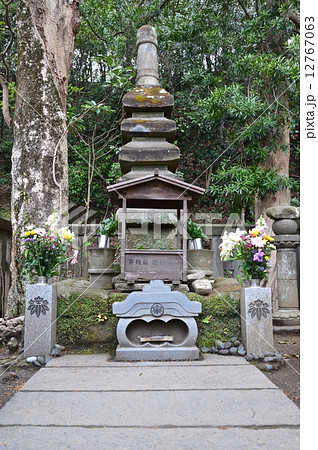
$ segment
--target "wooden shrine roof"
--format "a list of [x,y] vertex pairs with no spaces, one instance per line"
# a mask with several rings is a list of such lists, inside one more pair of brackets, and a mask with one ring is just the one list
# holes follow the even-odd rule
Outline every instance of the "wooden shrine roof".
[[155,169],[154,173],[146,176],[117,183],[107,187],[112,204],[117,204],[121,206],[123,198],[127,198],[127,207],[152,208],[182,208],[183,200],[187,200],[189,206],[198,200],[205,190],[197,186],[185,182],[179,179],[160,175],[159,169]]

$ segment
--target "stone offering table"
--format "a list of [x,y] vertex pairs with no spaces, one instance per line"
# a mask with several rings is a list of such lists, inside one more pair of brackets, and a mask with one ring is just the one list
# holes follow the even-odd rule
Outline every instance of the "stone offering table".
[[198,333],[197,325],[194,317],[201,313],[201,303],[190,301],[183,293],[173,291],[160,280],[152,280],[149,285],[144,287],[143,292],[133,292],[122,302],[113,303],[113,312],[119,319],[117,331],[118,346],[116,352],[116,359],[120,361],[145,360],[192,360],[199,359],[199,351],[195,344]]

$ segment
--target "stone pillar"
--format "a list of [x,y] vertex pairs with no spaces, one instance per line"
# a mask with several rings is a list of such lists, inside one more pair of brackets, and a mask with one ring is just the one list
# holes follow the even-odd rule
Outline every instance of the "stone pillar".
[[25,325],[24,334],[24,357],[37,356],[47,357],[50,355],[56,340],[56,325],[57,303],[57,285],[42,283],[36,283],[38,284],[26,285]]
[[278,305],[278,310],[273,313],[273,322],[275,327],[291,327],[296,330],[299,326],[300,319],[299,304],[297,265],[297,255],[296,250],[300,244],[300,237],[298,233],[298,225],[296,220],[299,218],[299,213],[297,208],[289,206],[275,206],[267,209],[266,213],[270,218],[274,220],[272,227],[274,233],[275,243],[277,251],[276,263],[277,267],[277,283]]
[[271,295],[271,288],[267,288],[258,286],[241,288],[240,293],[241,325],[241,329],[242,339],[246,352],[258,357],[264,357],[265,353],[269,352],[273,352],[273,335]]

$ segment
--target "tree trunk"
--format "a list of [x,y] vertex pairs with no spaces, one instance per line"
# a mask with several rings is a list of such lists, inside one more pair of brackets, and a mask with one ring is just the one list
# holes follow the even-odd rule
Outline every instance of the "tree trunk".
[[54,210],[58,213],[58,226],[66,225],[68,221],[68,170],[67,147],[66,105],[68,78],[74,47],[75,37],[80,25],[79,8],[79,1],[65,0],[56,1],[52,0],[20,0],[17,16],[18,59],[16,103],[13,125],[14,139],[12,154],[12,197],[11,201],[13,238],[11,270],[12,274],[12,284],[9,295],[6,313],[10,316],[23,313],[23,287],[20,277],[20,268],[18,262],[20,250],[19,241],[19,234],[27,222],[37,226],[42,226]]
[[[255,217],[256,221],[262,214],[266,222],[267,227],[266,231],[270,236],[272,233],[272,226],[273,220],[266,215],[266,209],[272,206],[289,205],[290,203],[290,191],[285,189],[286,190],[279,191],[273,194],[268,194],[261,198],[256,198],[255,203]],[[289,128],[286,128],[279,140],[278,144],[287,150],[280,150],[271,153],[269,158],[263,167],[275,169],[281,175],[289,176],[289,164],[290,152],[289,148],[290,140],[290,132]],[[272,288],[272,297],[273,309],[275,312],[278,308],[277,278],[276,252],[273,252],[270,258],[268,280],[266,285]]]
[[[289,138],[290,131],[287,127],[282,134],[277,144],[287,150],[280,150],[271,153],[266,163],[261,166],[264,168],[273,169],[277,171],[278,173],[287,177],[289,176],[290,142],[290,136]],[[261,198],[256,198],[255,205],[255,217],[257,220],[261,214],[264,218],[269,228],[268,232],[271,233],[272,227],[272,220],[266,216],[266,209],[272,206],[285,205],[290,205],[290,191],[286,189],[274,193],[270,193]]]

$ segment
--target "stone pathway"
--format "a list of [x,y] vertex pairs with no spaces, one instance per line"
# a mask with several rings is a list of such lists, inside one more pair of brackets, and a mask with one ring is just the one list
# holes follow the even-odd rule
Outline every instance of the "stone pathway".
[[10,400],[0,411],[0,423],[1,447],[8,449],[150,449],[259,449],[299,449],[299,410],[262,372],[242,358],[207,354],[201,361],[116,363],[105,354],[101,355],[67,355],[52,360],[32,377]]

